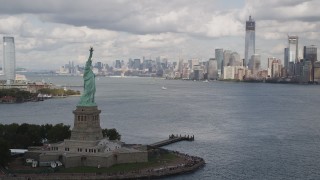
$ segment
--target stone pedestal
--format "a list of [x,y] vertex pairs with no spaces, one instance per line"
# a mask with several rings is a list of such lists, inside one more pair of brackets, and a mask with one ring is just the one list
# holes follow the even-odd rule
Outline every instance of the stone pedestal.
[[94,141],[103,139],[102,130],[100,124],[100,118],[99,114],[101,113],[101,110],[97,110],[97,106],[77,106],[76,110],[73,111],[74,115],[74,126],[71,132],[71,140],[92,141]]

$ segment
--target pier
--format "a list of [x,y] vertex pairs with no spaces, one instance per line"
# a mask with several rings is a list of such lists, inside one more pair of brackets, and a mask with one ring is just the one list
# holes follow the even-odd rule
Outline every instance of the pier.
[[174,143],[182,141],[194,141],[194,135],[191,136],[187,135],[182,136],[180,135],[172,135],[174,134],[170,135],[169,134],[169,138],[165,140],[154,143],[149,145],[149,146],[154,147],[160,147]]

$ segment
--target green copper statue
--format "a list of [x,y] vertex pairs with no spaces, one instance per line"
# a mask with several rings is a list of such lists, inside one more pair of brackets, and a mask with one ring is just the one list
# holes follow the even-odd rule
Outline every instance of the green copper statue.
[[87,62],[86,63],[86,64],[83,76],[84,82],[84,90],[79,102],[78,106],[96,106],[96,104],[94,100],[95,92],[96,92],[95,81],[95,76],[92,70],[92,60],[91,60],[93,52],[93,48],[91,47],[89,51],[90,51],[90,54]]

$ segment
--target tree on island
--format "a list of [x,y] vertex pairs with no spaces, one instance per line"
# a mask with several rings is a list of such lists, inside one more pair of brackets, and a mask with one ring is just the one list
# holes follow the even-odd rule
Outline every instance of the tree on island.
[[66,139],[70,138],[71,134],[70,126],[69,125],[65,125],[61,123],[53,126],[47,130],[47,138],[50,143],[54,143],[65,140]]
[[80,95],[80,91],[76,91],[68,89],[69,90],[65,90],[61,88],[59,89],[52,89],[46,88],[38,90],[37,93],[32,93],[28,91],[17,89],[19,88],[12,88],[8,89],[0,89],[0,102],[8,102],[8,98],[10,99],[14,99],[13,102],[14,103],[18,103],[25,102],[33,100],[37,98],[38,93],[51,95],[56,96],[63,96],[76,95]]
[[10,152],[8,144],[4,139],[0,138],[0,166],[4,166],[2,167],[6,166],[10,159]]
[[43,125],[27,124],[25,123],[20,125],[15,123],[7,125],[0,124],[0,137],[7,142],[10,148],[25,149],[31,146],[39,146],[46,142],[53,143],[61,141],[65,139],[70,138],[71,133],[69,125],[58,124],[54,125],[49,124]]
[[121,140],[121,135],[117,132],[118,131],[114,128],[110,129],[104,129],[102,130],[103,136],[104,137],[108,137],[110,141],[111,140]]
[[55,96],[63,96],[68,95],[66,96],[73,95],[80,95],[80,91],[76,91],[68,89],[69,90],[65,90],[61,88],[59,89],[53,89],[46,88],[38,90],[39,93],[45,94],[49,94]]
[[9,89],[1,89],[0,92],[0,98],[2,98],[6,96],[10,96],[16,98],[16,102],[24,102],[29,100],[35,97],[36,95],[36,94],[28,92],[28,91],[21,90],[17,88],[13,88]]

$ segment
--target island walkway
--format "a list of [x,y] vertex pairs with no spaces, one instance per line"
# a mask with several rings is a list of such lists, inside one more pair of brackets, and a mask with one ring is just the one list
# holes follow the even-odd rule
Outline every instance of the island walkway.
[[173,135],[173,134],[169,136],[169,139],[168,139],[154,143],[149,145],[149,146],[157,148],[160,147],[171,144],[176,142],[183,141],[194,141],[194,135],[191,136],[187,135],[182,136],[180,135]]

